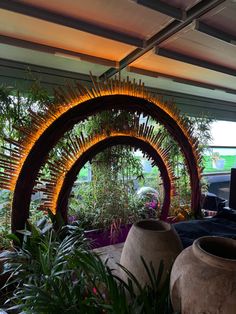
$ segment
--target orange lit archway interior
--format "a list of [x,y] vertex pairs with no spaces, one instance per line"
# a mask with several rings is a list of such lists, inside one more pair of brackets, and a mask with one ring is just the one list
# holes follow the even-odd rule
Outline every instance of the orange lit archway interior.
[[152,159],[152,164],[158,166],[162,179],[165,192],[160,218],[162,219],[166,219],[168,214],[171,198],[175,190],[175,178],[169,162],[168,154],[170,147],[162,149],[160,144],[163,139],[163,134],[160,132],[154,135],[151,128],[149,126],[137,125],[139,126],[130,125],[128,129],[116,131],[112,130],[107,135],[107,130],[93,135],[87,138],[83,137],[83,140],[79,137],[70,138],[70,142],[67,146],[61,153],[60,163],[56,162],[50,163],[51,179],[46,179],[44,185],[43,191],[46,198],[44,202],[41,206],[41,209],[48,209],[54,214],[59,211],[62,215],[65,221],[67,221],[68,201],[74,183],[80,170],[88,160],[90,160],[98,153],[111,146],[118,145],[128,145],[140,149]]
[[[27,218],[28,220],[31,197],[41,166],[46,162],[50,151],[64,134],[76,124],[90,116],[102,111],[111,109],[132,111],[137,112],[144,113],[151,116],[155,120],[162,123],[179,145],[182,152],[185,158],[190,177],[191,191],[191,208],[197,217],[200,213],[200,186],[201,170],[198,166],[200,159],[197,141],[192,134],[193,130],[188,126],[186,121],[173,104],[163,102],[145,90],[144,86],[140,84],[132,83],[127,78],[127,81],[114,80],[110,80],[103,83],[93,83],[93,87],[90,89],[78,85],[74,87],[68,87],[66,91],[57,91],[55,104],[51,105],[46,108],[44,113],[38,114],[30,112],[32,119],[31,125],[21,130],[22,135],[19,141],[8,139],[13,147],[10,154],[2,158],[2,165],[4,172],[0,178],[0,187],[13,191],[12,212],[12,232],[24,228]],[[123,138],[127,139],[128,144],[132,144],[130,138],[138,138],[130,130]],[[99,142],[105,144],[115,141],[116,136],[104,139]],[[52,194],[52,199],[57,199],[57,196],[61,189],[59,184]],[[155,144],[150,141],[149,146],[156,150]],[[88,140],[87,145],[94,144]],[[165,191],[166,195],[170,194],[170,191]],[[147,136],[142,142],[146,142]]]

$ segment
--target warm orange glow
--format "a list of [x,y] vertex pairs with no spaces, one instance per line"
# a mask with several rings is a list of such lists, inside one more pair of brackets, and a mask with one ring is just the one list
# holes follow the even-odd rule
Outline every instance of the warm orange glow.
[[67,149],[64,154],[62,153],[61,163],[64,165],[58,168],[56,165],[51,167],[51,175],[53,178],[53,184],[50,185],[45,193],[47,196],[47,200],[45,206],[50,209],[53,214],[56,214],[57,208],[58,197],[63,185],[65,177],[67,173],[73,166],[76,162],[85,152],[96,144],[108,138],[111,138],[119,136],[130,136],[141,140],[146,142],[152,146],[160,156],[164,163],[170,178],[171,182],[171,195],[172,197],[175,190],[175,179],[173,171],[171,166],[169,162],[170,159],[168,153],[170,147],[164,150],[161,147],[161,138],[158,133],[154,138],[153,132],[149,132],[149,136],[145,136],[149,128],[148,126],[141,131],[140,130],[140,125],[137,130],[133,128],[129,130],[121,131],[111,131],[108,137],[106,133],[95,134],[93,138],[85,139],[82,146],[79,147],[79,140],[73,139],[71,144],[72,148],[71,152],[75,152],[68,157],[68,154],[66,154]]
[[[172,118],[176,121],[191,145],[195,159],[197,165],[200,160],[200,155],[198,151],[197,141],[193,136],[191,127],[188,126],[184,118],[180,116],[179,112],[173,104],[169,105],[168,103],[162,102],[145,90],[143,84],[132,82],[127,78],[126,82],[115,79],[100,83],[93,82],[93,89],[77,87],[68,87],[68,91],[58,91],[57,94],[58,103],[48,106],[44,114],[31,113],[32,119],[30,126],[22,129],[22,134],[23,140],[15,144],[15,150],[17,153],[18,157],[11,155],[12,163],[7,163],[9,156],[5,155],[6,163],[2,165],[4,172],[1,177],[0,187],[14,190],[20,173],[27,157],[37,141],[52,123],[58,119],[62,115],[73,107],[78,106],[87,100],[109,95],[128,95],[146,99],[147,101],[151,102],[164,111]],[[83,152],[96,143],[105,138],[106,134],[101,134],[96,136],[90,141],[84,144],[73,158],[69,158],[65,163],[65,167],[53,186],[53,198],[49,199],[47,203],[52,211],[55,215],[57,198],[63,183],[64,175]],[[173,180],[173,175],[171,167],[167,161],[166,152],[161,151],[158,147],[158,141],[155,143],[150,143],[159,153],[165,163],[169,173]],[[129,129],[128,134],[147,141],[152,140],[137,134]],[[201,169],[198,167],[198,177],[201,178]],[[115,136],[119,133],[113,133],[109,136]]]

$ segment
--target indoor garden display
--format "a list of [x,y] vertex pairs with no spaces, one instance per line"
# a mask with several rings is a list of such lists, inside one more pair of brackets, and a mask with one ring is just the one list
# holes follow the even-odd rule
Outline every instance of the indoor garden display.
[[[136,194],[137,186],[135,182],[142,183],[146,176],[143,172],[140,159],[133,155],[133,149],[125,145],[122,145],[109,148],[103,152],[99,153],[91,162],[92,181],[88,184],[84,183],[74,188],[70,200],[70,207],[71,215],[78,217],[87,229],[111,226],[115,229],[120,225],[124,223],[131,223],[139,218],[148,218],[149,213],[153,217],[160,215],[160,205],[163,199],[163,195],[161,183],[157,175],[154,184],[150,184],[157,190],[159,197],[157,204],[154,209],[152,200],[138,198]],[[13,126],[20,123],[25,126],[37,114],[43,114],[45,106],[50,108],[53,99],[47,96],[46,92],[40,89],[36,84],[28,94],[21,97],[19,92],[13,91],[16,96],[12,97],[7,89],[2,88],[2,108],[6,109],[1,116],[2,120],[2,132],[6,132],[1,137],[12,137],[18,140],[18,128],[21,132],[22,127],[19,125],[16,131],[6,131],[4,125],[4,121],[9,121],[7,125],[13,130]],[[96,130],[100,128],[106,131],[109,136],[111,123],[118,130],[120,125],[128,128],[130,121],[137,120],[140,115],[131,113],[133,112],[118,110],[105,111],[79,123],[73,128],[68,136],[79,135],[81,131],[88,136]],[[191,207],[190,204],[189,180],[180,151],[175,146],[175,141],[172,141],[173,150],[168,153],[172,156],[171,161],[176,177],[177,186],[176,193],[172,198],[171,207],[179,210],[185,205],[187,209]],[[194,123],[197,127],[196,130],[204,131],[202,138],[205,145],[209,135],[209,121],[202,119],[199,120],[195,119]],[[31,208],[32,218],[41,216],[48,210],[38,211],[43,193],[43,192],[37,194],[38,198],[31,203]],[[68,141],[67,137],[59,141],[57,146],[52,149],[50,153],[51,161],[60,159],[60,150]],[[49,166],[47,163],[40,173],[48,179],[50,175]],[[157,122],[151,119],[144,118],[143,124],[150,127]],[[5,153],[9,149],[14,149],[15,141],[14,144],[4,143],[5,148],[1,150]],[[170,138],[165,134],[166,141],[163,141],[163,149],[165,149],[165,142],[169,142]],[[189,120],[185,117],[184,119],[186,124],[193,123],[193,119]],[[161,129],[160,125],[156,124],[154,133]],[[32,110],[30,116],[26,113],[28,109]],[[187,211],[183,210],[184,218]]]
[[143,261],[147,273],[150,278],[150,285],[141,286],[140,282],[127,270],[128,282],[123,281],[112,272],[90,248],[89,244],[85,238],[80,227],[76,224],[65,226],[56,233],[44,218],[35,224],[28,223],[27,229],[22,231],[24,237],[23,246],[14,248],[10,251],[5,251],[0,254],[0,259],[4,261],[5,272],[10,276],[1,292],[0,310],[5,310],[9,313],[33,313],[37,314],[66,313],[106,313],[149,314],[153,313],[168,314],[173,313],[169,298],[169,277],[165,279],[160,290],[160,283],[163,273],[163,266],[160,262],[159,271],[154,269],[152,265]]

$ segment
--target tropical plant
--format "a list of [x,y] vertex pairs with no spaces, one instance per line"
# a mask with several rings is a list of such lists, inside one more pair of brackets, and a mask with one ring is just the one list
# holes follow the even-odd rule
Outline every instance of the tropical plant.
[[162,263],[157,273],[154,269],[152,264],[148,265],[142,260],[149,277],[151,284],[142,287],[134,276],[121,266],[129,276],[128,283],[122,280],[105,264],[101,261],[100,257],[90,250],[87,242],[84,238],[80,228],[76,225],[64,226],[59,233],[55,233],[45,221],[41,221],[37,226],[30,224],[28,230],[23,231],[24,239],[22,248],[16,248],[13,252],[7,251],[0,254],[0,259],[4,260],[5,270],[10,276],[6,285],[13,290],[8,293],[6,303],[2,306],[10,313],[32,313],[36,314],[69,313],[99,313],[150,314],[155,313],[168,314],[173,313],[169,300],[169,282],[168,278],[162,286],[159,285],[163,270]]
[[41,87],[39,82],[35,80],[34,82],[28,90],[27,93],[20,92],[17,88],[6,86],[0,86],[0,132],[1,146],[5,143],[4,138],[9,137],[16,139],[18,138],[19,133],[17,129],[25,124],[29,123],[30,119],[28,112],[29,108],[34,111],[39,112],[43,109],[44,104],[49,103],[53,100],[49,96],[47,92]]
[[[144,176],[140,159],[135,157],[132,150],[126,146],[111,147],[99,154],[91,161],[92,175],[92,181],[90,185],[83,185],[84,191],[79,194],[75,191],[74,196],[70,204],[71,214],[78,214],[80,218],[84,219],[84,226],[95,228],[98,227],[108,226],[118,219],[127,222],[133,221],[142,216],[146,209],[144,204],[136,197],[136,192],[134,188],[134,180],[140,183]],[[25,95],[15,88],[0,86],[0,143],[3,147],[0,148],[1,152],[11,149],[11,144],[5,142],[3,138],[8,137],[18,138],[19,134],[17,128],[29,123],[30,119],[28,113],[28,108],[39,113],[43,108],[45,103],[49,103],[53,100],[48,96],[47,92],[40,87],[39,82],[35,81]],[[60,159],[60,152],[61,148],[68,140],[67,135],[71,132],[76,135],[82,130],[88,135],[103,129],[109,134],[111,125],[117,130],[128,127],[131,122],[140,118],[139,115],[133,114],[120,110],[113,110],[109,111],[105,111],[89,118],[69,131],[50,152],[50,160],[55,159]],[[183,205],[189,204],[190,196],[189,180],[180,150],[176,144],[166,132],[166,143],[173,142],[171,153],[172,164],[176,171],[178,192],[172,204],[173,209],[179,208]],[[196,118],[189,118],[189,122],[194,126],[202,148],[206,145],[210,135],[210,120],[205,118],[200,119]],[[4,222],[4,226],[0,232],[1,240],[5,239],[5,233],[9,231],[10,221],[10,207],[6,206],[2,209],[0,204],[0,223]],[[31,211],[36,219],[44,215],[37,210],[38,205],[36,201],[31,201]],[[40,169],[45,178],[50,175],[48,165]],[[155,189],[158,185],[158,179],[155,179]],[[0,203],[3,198],[0,192]]]
[[[134,188],[134,181],[143,178],[143,171],[141,161],[134,155],[134,151],[130,146],[118,145],[107,148],[98,154],[90,161],[91,173],[91,181],[85,184],[81,184],[79,188],[74,188],[70,203],[70,215],[76,216],[80,219],[84,221],[84,227],[93,229],[99,227],[108,227],[117,219],[122,221],[122,223],[128,223],[138,218],[140,210],[141,202],[137,199],[136,192]],[[137,116],[125,111],[113,110],[103,112],[91,117],[74,131],[80,132],[83,128],[83,133],[88,136],[102,130],[108,133],[111,132],[111,127],[117,130],[126,128]]]
[[[30,117],[27,110],[31,110],[35,112],[40,112],[45,104],[52,101],[47,92],[42,88],[36,79],[26,93],[20,92],[20,90],[14,87],[5,86],[1,85],[0,88],[0,153],[9,153],[12,147],[12,144],[6,141],[6,138],[10,138],[15,140],[19,140],[19,128],[30,123]],[[5,190],[0,190],[0,246],[7,246],[9,243],[5,235],[10,232],[11,202],[12,194]],[[3,171],[0,164],[0,172]]]
[[[172,198],[171,209],[172,214],[184,213],[185,218],[192,218],[190,202],[191,190],[190,181],[187,166],[185,162],[184,158],[179,146],[175,140],[171,137],[165,129],[162,126],[160,127],[165,134],[165,139],[163,142],[163,147],[171,143],[171,150],[169,151],[170,161],[175,173],[176,179],[176,195]],[[204,151],[207,147],[212,139],[211,134],[211,124],[213,120],[203,115],[199,117],[191,117],[185,116],[186,122],[192,127],[193,131],[193,135],[198,139],[199,151],[202,155]],[[206,183],[203,178],[201,183],[203,190],[207,190]],[[203,160],[199,167],[203,167]]]
[[107,179],[106,181],[104,177],[104,181],[99,180],[95,185],[93,181],[90,184],[86,183],[82,183],[73,191],[73,195],[70,200],[70,212],[69,210],[70,217],[76,217],[81,223],[85,230],[99,228],[109,228],[113,222],[118,220],[122,223],[131,223],[141,218],[144,218],[145,212],[145,201],[137,197],[137,195],[132,183],[126,183],[126,190],[124,190],[124,186],[118,181]]
[[9,191],[3,190],[4,191],[0,191],[0,250],[6,248],[8,248],[10,245],[10,241],[7,236],[9,232],[10,228],[10,221],[11,215],[10,206],[11,206],[10,202],[11,198],[11,194]]

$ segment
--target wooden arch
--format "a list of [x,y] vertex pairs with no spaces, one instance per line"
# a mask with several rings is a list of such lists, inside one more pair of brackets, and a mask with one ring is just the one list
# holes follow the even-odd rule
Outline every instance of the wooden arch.
[[23,139],[18,142],[9,140],[16,147],[12,149],[11,158],[7,155],[3,161],[4,173],[0,178],[0,184],[2,188],[13,190],[12,215],[12,232],[25,228],[24,227],[29,215],[29,208],[34,185],[41,167],[47,159],[50,151],[66,131],[70,130],[75,124],[96,113],[104,110],[117,109],[132,111],[143,112],[151,116],[156,120],[163,124],[169,132],[178,143],[185,157],[190,177],[191,189],[191,207],[197,217],[200,213],[200,184],[201,170],[198,166],[200,156],[198,151],[197,142],[192,135],[192,129],[187,124],[184,118],[180,116],[178,111],[173,104],[169,104],[161,102],[144,90],[143,86],[117,80],[112,80],[102,84],[94,84],[94,89],[88,90],[80,86],[73,88],[68,88],[67,92],[58,92],[58,103],[48,107],[44,114],[35,114],[31,112],[32,118],[32,124],[22,130]]
[[67,221],[68,200],[74,183],[80,170],[87,161],[91,160],[94,156],[108,147],[119,145],[128,145],[140,149],[152,159],[154,164],[158,166],[163,182],[165,193],[160,219],[167,219],[171,198],[175,190],[174,175],[170,165],[168,155],[169,147],[164,150],[159,145],[162,138],[160,134],[153,135],[149,127],[145,126],[142,130],[138,129],[136,133],[135,130],[117,131],[111,131],[109,135],[105,133],[99,134],[88,138],[81,146],[79,138],[72,140],[70,146],[64,152],[70,152],[69,156],[62,153],[65,157],[60,160],[60,164],[57,162],[50,164],[51,172],[51,180],[47,180],[44,192],[46,199],[42,207],[50,210],[54,214],[59,211],[62,215],[64,221]]

